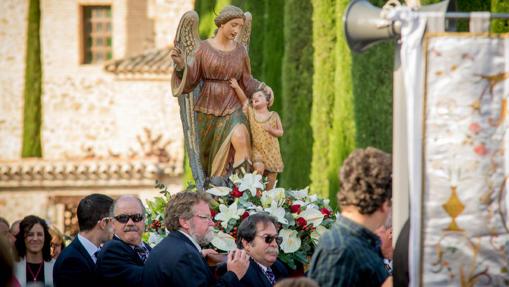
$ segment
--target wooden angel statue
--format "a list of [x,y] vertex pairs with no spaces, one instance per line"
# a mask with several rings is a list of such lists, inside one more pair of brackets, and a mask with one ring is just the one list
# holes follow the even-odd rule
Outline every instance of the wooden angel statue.
[[202,189],[206,178],[223,178],[235,171],[243,169],[249,172],[251,163],[250,154],[250,148],[251,142],[248,121],[242,110],[242,106],[229,82],[232,78],[237,80],[240,86],[247,95],[252,95],[257,89],[264,88],[273,92],[261,82],[252,77],[248,53],[248,49],[251,27],[251,15],[234,6],[225,6],[214,20],[217,27],[215,35],[211,38],[202,41],[198,35],[199,18],[195,11],[190,11],[184,14],[179,24],[171,55],[175,66],[175,70],[172,76],[172,87],[173,95],[179,97],[179,101],[187,149],[194,178],[199,189]]

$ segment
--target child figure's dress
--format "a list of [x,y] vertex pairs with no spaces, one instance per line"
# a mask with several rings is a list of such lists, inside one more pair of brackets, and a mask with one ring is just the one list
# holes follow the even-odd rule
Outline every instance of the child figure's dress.
[[277,112],[272,111],[266,121],[257,121],[253,107],[248,104],[248,117],[252,138],[252,156],[253,162],[263,162],[266,171],[279,173],[282,172],[284,167],[280,151],[279,143],[277,137],[273,136],[263,129],[263,125],[268,123],[271,127],[276,128],[279,116]]

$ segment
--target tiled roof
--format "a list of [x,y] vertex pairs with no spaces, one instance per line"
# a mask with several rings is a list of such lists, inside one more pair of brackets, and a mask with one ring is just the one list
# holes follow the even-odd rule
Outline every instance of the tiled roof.
[[173,63],[170,54],[171,47],[148,51],[142,54],[117,60],[114,60],[106,63],[104,67],[106,71],[116,74],[170,74],[173,70]]

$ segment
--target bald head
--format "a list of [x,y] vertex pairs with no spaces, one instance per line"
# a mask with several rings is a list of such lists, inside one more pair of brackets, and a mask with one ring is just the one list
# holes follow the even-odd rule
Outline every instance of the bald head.
[[145,207],[139,198],[129,195],[119,197],[112,206],[111,215],[114,219],[113,220],[114,231],[117,236],[125,242],[132,245],[141,245],[141,238],[145,228]]

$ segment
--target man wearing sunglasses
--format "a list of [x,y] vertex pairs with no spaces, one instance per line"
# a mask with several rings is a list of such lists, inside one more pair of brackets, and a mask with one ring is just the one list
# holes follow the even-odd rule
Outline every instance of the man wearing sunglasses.
[[97,280],[95,270],[97,257],[96,256],[97,252],[102,244],[111,239],[113,235],[113,231],[109,217],[109,212],[110,208],[113,203],[113,199],[108,196],[101,194],[92,194],[80,200],[77,210],[78,225],[80,230],[78,234],[68,247],[63,250],[55,263],[53,271],[53,276],[54,286],[58,287],[73,286],[97,286]]
[[100,283],[100,286],[142,286],[143,272],[144,265],[151,249],[149,245],[142,242],[142,236],[145,230],[145,208],[141,200],[133,196],[122,196],[115,201],[110,212],[113,222],[115,236],[112,240],[105,244],[98,256],[97,267],[97,271]]
[[238,228],[237,244],[240,249],[244,249],[251,258],[251,260],[248,271],[241,281],[243,286],[253,286],[266,287],[273,286],[278,281],[288,276],[288,271],[282,262],[278,261],[279,247],[283,239],[278,234],[276,227],[277,222],[275,218],[266,213],[257,213],[251,215],[242,221]]

